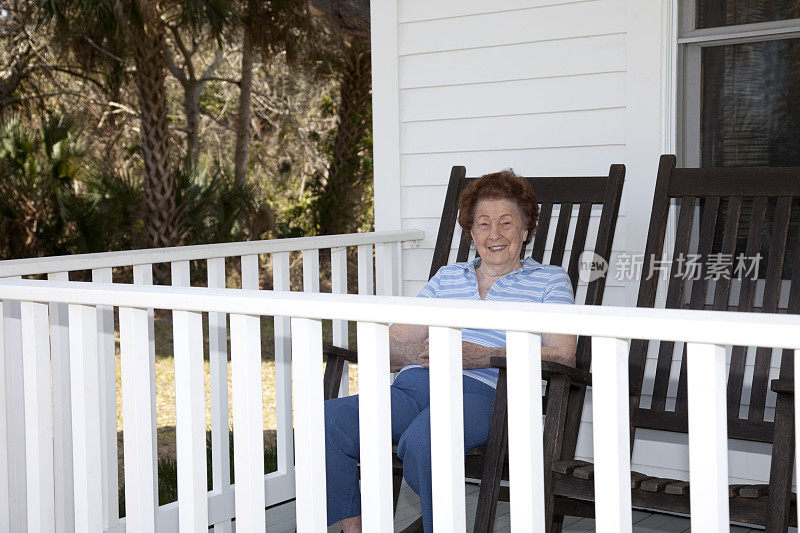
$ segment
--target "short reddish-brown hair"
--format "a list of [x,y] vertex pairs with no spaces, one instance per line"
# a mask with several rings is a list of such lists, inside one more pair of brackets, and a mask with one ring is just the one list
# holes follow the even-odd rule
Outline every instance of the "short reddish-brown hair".
[[524,244],[527,245],[533,237],[539,214],[538,200],[528,181],[514,173],[510,168],[484,175],[471,183],[465,188],[459,199],[459,224],[464,232],[470,232],[474,221],[474,209],[479,201],[485,199],[503,199],[513,201],[518,207],[523,219],[523,224],[528,233]]

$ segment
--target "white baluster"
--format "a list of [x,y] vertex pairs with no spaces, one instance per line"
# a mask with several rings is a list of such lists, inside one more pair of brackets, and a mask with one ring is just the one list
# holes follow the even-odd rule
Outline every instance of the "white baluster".
[[[206,447],[205,438],[205,404],[202,317],[202,313],[173,310],[176,422],[176,456],[178,460],[178,502],[180,531],[188,533],[207,529],[208,521]],[[188,260],[171,263],[172,286],[190,286],[190,266]]]
[[617,338],[592,337],[593,369],[592,385],[594,461],[595,467],[594,482],[596,498],[596,527],[598,531],[617,532],[623,533],[632,531],[630,473],[629,434],[628,342]]
[[54,501],[52,409],[48,308],[47,304],[24,302],[21,305],[25,409],[25,431],[28,511],[27,520],[29,531],[43,532],[55,530],[55,506]]
[[[133,276],[134,284],[141,285],[153,285],[153,269],[152,264],[145,264],[143,265],[135,265],[133,268]],[[154,314],[154,308],[148,308],[148,332],[150,351],[152,357],[154,358],[155,354]],[[152,377],[153,385],[153,389],[155,389],[155,374],[153,373]],[[155,397],[152,401],[155,402]]]
[[154,533],[156,526],[155,520],[157,507],[156,424],[154,403],[155,391],[151,377],[154,370],[150,339],[150,310],[120,307],[119,311],[123,417],[123,431],[126,513],[126,529],[140,533]]
[[727,414],[726,409],[726,360],[724,346],[688,342],[688,369],[687,378],[689,407],[688,412],[689,444],[691,525],[693,531],[714,532],[729,531]]
[[544,482],[542,437],[541,362],[541,337],[530,333],[508,331],[507,336],[507,357],[508,397],[515,399],[508,402],[508,417],[511,500],[510,505],[511,526],[518,531],[545,532]]
[[293,386],[293,396],[295,412],[296,450],[296,505],[297,531],[303,533],[323,533],[327,531],[324,417],[322,382],[321,320],[292,318]]
[[235,499],[236,530],[257,533],[265,530],[265,500],[262,387],[260,335],[260,318],[256,316],[231,314],[231,355],[233,400]]
[[391,421],[390,396],[391,375],[389,371],[389,338],[388,325],[358,322],[357,326],[358,340],[358,351],[361,356],[359,366],[360,385],[359,392],[360,451],[362,509],[363,531],[393,531],[393,499]]
[[0,531],[11,531],[11,520],[9,504],[10,492],[9,481],[10,483],[9,458],[9,421],[6,402],[6,392],[8,388],[6,377],[6,359],[7,351],[5,345],[5,333],[3,325],[3,310],[8,304],[0,300],[0,384],[4,388],[0,393]]
[[359,245],[357,249],[358,275],[358,294],[363,295],[370,295],[374,294],[373,271],[373,254],[372,245]]
[[[118,467],[116,391],[116,356],[113,306],[96,306],[97,328],[96,332],[99,362],[100,384],[100,411],[101,457],[103,528],[108,529],[116,526],[119,521],[119,504],[118,491],[119,484]],[[92,283],[112,283],[112,268],[92,269]]]
[[[274,316],[274,334],[276,389],[276,415],[278,471],[283,474],[290,473],[294,468],[294,438],[292,416],[292,365],[291,322],[290,318],[285,316]],[[275,291],[290,291],[290,257],[288,252],[272,253],[273,271],[273,286]]]
[[[4,383],[5,407],[4,413],[6,422],[7,444],[8,486],[8,518],[10,525],[8,531],[28,531],[27,516],[26,490],[27,485],[26,464],[25,421],[22,334],[20,301],[4,300],[3,305],[3,312],[5,379]],[[22,279],[17,276],[5,279]],[[4,478],[0,478],[1,483]]]
[[[154,320],[154,308],[147,308],[147,335],[150,361],[149,365],[150,371],[150,381],[152,422],[155,428],[157,423],[156,416],[156,395],[155,366],[155,343]],[[133,276],[134,284],[143,285],[153,285],[153,268],[152,264],[144,264],[133,266]],[[153,431],[152,440],[152,456],[157,459],[157,433]],[[154,481],[157,485],[157,476]]]
[[430,396],[432,487],[433,492],[436,496],[433,508],[433,520],[434,530],[438,532],[462,532],[466,530],[465,501],[464,440],[463,429],[463,398],[461,344],[461,333],[460,329],[441,327],[430,327],[429,339],[430,355]]
[[309,250],[303,250],[302,254],[303,258],[303,291],[307,293],[320,293],[319,280],[319,249],[311,249]]
[[259,258],[257,254],[247,255],[241,257],[241,267],[242,289],[249,290],[259,290]]
[[[800,394],[794,394],[794,412],[795,422],[794,426],[795,436],[795,451],[796,457],[795,461],[796,475],[796,479],[800,479],[800,446],[796,443],[800,443]],[[796,384],[800,383],[800,349],[794,351],[794,383]],[[798,520],[798,524],[800,524],[800,505],[797,506]]]
[[[74,529],[73,468],[72,452],[70,378],[69,338],[68,331],[68,310],[66,304],[49,303],[50,321],[50,341],[52,371],[54,461],[56,532],[71,533]],[[48,281],[69,281],[68,272],[48,273]]]
[[[227,326],[226,313],[208,312],[209,328],[209,348],[212,433],[212,476],[213,490],[222,493],[230,492],[230,465],[228,403]],[[208,288],[226,288],[225,266],[225,258],[212,258],[207,260]],[[214,525],[214,533],[231,533],[232,521],[227,520]]]
[[393,248],[392,243],[377,243],[375,249],[376,271],[376,294],[380,295],[389,296],[395,295],[395,263],[393,260]]
[[[347,247],[331,248],[331,269],[332,293],[337,294],[347,294]],[[348,320],[333,320],[332,325],[332,339],[333,345],[344,348],[349,348],[348,327]],[[344,362],[339,394],[340,398],[349,395],[349,378],[348,361]]]
[[399,241],[392,244],[392,254],[394,267],[393,292],[394,295],[403,296],[403,273],[402,250],[402,242]]
[[71,366],[71,397],[73,409],[72,427],[74,476],[75,530],[82,532],[103,531],[103,506],[97,504],[103,500],[101,440],[104,436],[101,430],[101,380],[99,360],[97,328],[97,311],[94,307],[81,305],[69,305],[68,313],[69,327],[69,351]]

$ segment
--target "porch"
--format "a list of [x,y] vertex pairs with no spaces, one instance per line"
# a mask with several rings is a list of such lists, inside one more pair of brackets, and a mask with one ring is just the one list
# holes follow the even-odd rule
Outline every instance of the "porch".
[[[654,532],[683,533],[691,530],[690,520],[686,517],[635,510],[632,514],[632,533],[649,533]],[[407,485],[403,483],[394,521],[394,531],[401,531],[410,525],[420,514],[419,499]],[[293,502],[289,502],[267,510],[267,530],[277,533],[293,533],[296,509]],[[567,517],[564,522],[563,533],[596,532],[595,522],[592,518]],[[467,483],[465,505],[467,513],[467,533],[472,533],[472,518],[474,518],[479,489],[479,485]],[[494,530],[497,533],[507,533],[511,531],[510,523],[509,504],[505,502],[499,502]],[[730,533],[755,533],[763,530],[748,528],[731,524]],[[328,527],[328,533],[340,533],[337,526]],[[790,531],[796,531],[795,527]]]
[[[543,486],[540,336],[541,331],[593,336],[594,382],[592,399],[594,482],[597,487],[597,531],[635,530],[662,519],[661,515],[644,516],[631,509],[628,403],[627,343],[630,337],[688,342],[689,437],[692,522],[668,521],[673,526],[705,531],[728,531],[728,453],[724,345],[768,345],[798,351],[800,320],[796,316],[491,302],[424,301],[397,297],[404,248],[423,236],[418,230],[215,245],[3,262],[0,266],[4,353],[2,371],[0,462],[7,484],[0,484],[0,529],[15,531],[195,531],[199,529],[263,531],[275,513],[295,514],[297,531],[325,531],[324,444],[322,417],[322,320],[331,320],[333,344],[348,345],[348,321],[356,322],[359,353],[373,355],[360,360],[362,471],[365,531],[392,531],[391,446],[388,431],[388,323],[424,324],[430,326],[434,484],[437,497],[434,519],[440,531],[466,531],[475,486],[465,484],[461,452],[460,327],[479,327],[508,330],[510,460],[512,481],[511,505],[501,509],[497,525],[520,531],[543,531]],[[177,417],[178,502],[158,506],[157,491],[153,313],[156,308],[172,313]],[[260,316],[274,316],[278,471],[264,475]],[[125,461],[126,518],[120,519],[117,476],[116,395],[122,396]],[[203,361],[203,313],[208,317],[210,405],[205,404]],[[114,386],[114,312],[119,314],[122,390]],[[211,409],[211,491],[206,490],[206,409]],[[320,294],[320,255],[330,258],[331,294]],[[348,249],[356,261],[358,295],[347,294]],[[153,285],[153,266],[169,263],[172,286]],[[303,291],[291,291],[291,254],[301,261]],[[190,286],[191,261],[205,264],[206,286]],[[226,260],[237,272],[244,290],[226,289]],[[236,445],[232,459],[236,483],[231,484],[227,431],[232,425]],[[227,353],[231,358],[233,417],[228,419]],[[91,269],[92,283],[67,281],[71,272]],[[272,290],[260,290],[264,267],[272,267]],[[592,530],[595,521],[568,522],[570,530]],[[132,269],[133,284],[112,282],[125,269]],[[18,279],[46,273],[50,281]],[[412,495],[405,493],[406,512],[413,508]]]

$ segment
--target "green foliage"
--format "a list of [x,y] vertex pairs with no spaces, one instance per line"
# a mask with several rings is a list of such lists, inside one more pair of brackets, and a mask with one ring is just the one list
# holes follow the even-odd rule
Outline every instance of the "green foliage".
[[198,244],[236,241],[265,238],[272,225],[272,213],[266,200],[261,197],[255,184],[251,183],[238,184],[217,165],[207,170],[180,166],[175,169],[177,189],[176,199],[179,206],[182,218],[180,226],[184,229],[180,241],[185,243]]
[[[357,102],[368,102],[369,71],[362,68],[358,83],[345,84],[353,48],[363,49],[369,39],[342,34],[308,10],[308,3],[287,0],[264,2],[256,0],[189,0],[185,2],[140,3],[129,0],[44,0],[7,6],[7,22],[18,19],[25,31],[25,46],[34,49],[19,84],[11,87],[2,114],[18,113],[19,118],[0,123],[0,259],[137,248],[152,244],[143,240],[151,217],[144,202],[142,124],[143,112],[135,52],[144,32],[142,6],[156,6],[164,25],[165,50],[179,68],[201,80],[197,126],[199,156],[192,158],[197,169],[182,164],[187,91],[172,71],[165,71],[166,118],[165,146],[171,146],[169,168],[177,181],[176,194],[180,231],[178,245],[308,235],[331,231],[333,218],[347,231],[368,230],[372,225],[371,133],[342,136],[347,142],[335,143],[342,126],[354,121],[342,119],[342,95],[349,95],[356,122],[372,122]],[[246,183],[235,186],[233,175],[245,35],[254,49],[248,168]],[[0,58],[10,65],[26,51],[7,40],[0,44]],[[22,32],[9,26],[8,35]],[[209,68],[221,56],[217,69]]]
[[[116,170],[109,162],[89,160],[80,132],[70,118],[60,117],[49,121],[37,128],[15,117],[0,125],[0,255],[3,259],[93,252],[141,247],[146,208],[143,202],[141,177],[133,170]],[[181,243],[196,244],[266,238],[273,225],[272,212],[266,199],[254,183],[237,184],[216,165],[205,171],[180,165],[173,169],[177,183],[176,201],[180,208]]]
[[36,128],[15,117],[0,124],[0,258],[10,258],[37,255],[57,255],[70,252],[75,236],[74,218],[85,210],[82,200],[77,192],[77,188],[85,173],[85,166],[81,163],[86,149],[72,120],[67,117],[53,118]]
[[106,163],[92,163],[84,182],[82,210],[76,218],[76,231],[74,252],[79,253],[126,249],[138,246],[140,237],[144,228],[144,207],[142,203],[141,180],[137,179],[129,172],[119,172]]
[[[308,186],[301,191],[299,195],[286,201],[279,213],[276,222],[275,233],[277,238],[289,238],[315,235],[319,234],[317,207],[319,200],[320,188],[313,186]],[[317,175],[312,183],[318,183]]]

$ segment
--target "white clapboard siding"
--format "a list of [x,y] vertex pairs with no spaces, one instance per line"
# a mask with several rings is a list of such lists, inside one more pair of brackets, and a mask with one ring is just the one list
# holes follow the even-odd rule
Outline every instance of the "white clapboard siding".
[[[589,175],[607,175],[610,164],[624,161],[624,144],[607,144],[602,146],[580,147],[557,147],[511,150],[485,150],[456,152],[433,154],[409,154],[401,156],[402,170],[402,186],[428,185],[447,185],[452,165],[466,166],[467,176],[478,176],[505,168],[511,168],[520,175],[534,176]],[[438,217],[439,213],[432,215]]]
[[599,0],[594,2],[564,4],[540,8],[495,12],[464,17],[438,19],[400,24],[398,33],[399,52],[401,56],[447,50],[467,49],[530,42],[545,41],[625,32],[625,0]]
[[[605,175],[610,164],[623,161],[626,148],[626,0],[597,0],[589,2],[542,0],[501,0],[493,3],[444,1],[432,4],[415,0],[398,0],[397,58],[399,99],[401,227],[422,229],[426,235],[424,240],[405,247],[402,260],[404,294],[414,294],[427,281],[442,205],[452,165],[465,165],[470,177],[510,167],[522,175]],[[616,238],[614,251],[624,252],[624,236]],[[622,218],[617,229],[624,232]]]
[[431,2],[424,0],[400,0],[398,4],[398,18],[401,23],[449,17],[456,17],[495,12],[520,10],[535,7],[542,8],[550,6],[572,3],[576,0],[495,0],[489,4],[480,0],[465,0],[458,2]]
[[405,123],[401,125],[401,153],[427,153],[495,149],[520,149],[540,147],[575,146],[586,146],[624,143],[625,108],[616,108],[570,112],[546,113],[424,122]]
[[[401,90],[401,121],[405,122],[540,113],[547,113],[621,107],[625,105],[625,74],[620,72],[571,76],[566,78],[540,78],[480,84],[409,89]],[[485,98],[491,92],[492,98]],[[471,102],[467,107],[463,102]]]
[[501,46],[403,56],[399,57],[399,88],[426,87],[561,76],[594,73],[624,71],[626,63],[625,34],[613,34],[601,36],[505,45]]

